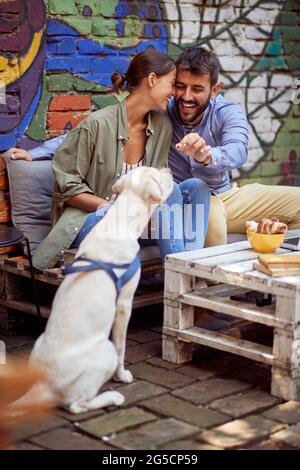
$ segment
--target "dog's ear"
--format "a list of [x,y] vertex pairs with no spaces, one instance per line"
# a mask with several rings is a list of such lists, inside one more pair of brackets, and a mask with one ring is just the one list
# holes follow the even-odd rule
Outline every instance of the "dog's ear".
[[118,179],[114,184],[112,187],[112,190],[114,194],[120,194],[123,190],[125,185],[126,175],[124,175]]
[[160,183],[156,178],[150,177],[145,189],[144,196],[144,198],[153,204],[159,204],[162,202],[163,198],[163,192]]

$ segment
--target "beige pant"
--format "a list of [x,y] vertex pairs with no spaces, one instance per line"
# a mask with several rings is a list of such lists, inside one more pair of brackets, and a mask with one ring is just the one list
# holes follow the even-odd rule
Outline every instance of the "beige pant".
[[216,196],[211,196],[211,204],[207,235],[206,239],[205,246],[213,246],[226,243],[227,239],[227,233],[245,233],[245,222],[248,220],[254,220],[258,221],[263,218],[277,217],[288,225],[289,229],[296,229],[300,228],[300,187],[285,186],[269,186],[256,183],[252,183],[238,188],[237,187]]

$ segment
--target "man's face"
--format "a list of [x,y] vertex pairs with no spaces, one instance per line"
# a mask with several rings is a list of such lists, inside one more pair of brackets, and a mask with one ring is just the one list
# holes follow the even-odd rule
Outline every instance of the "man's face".
[[211,87],[211,79],[209,74],[205,75],[196,75],[186,70],[177,71],[175,86],[175,101],[178,113],[180,118],[184,124],[196,124],[200,122],[204,112],[211,98],[216,95],[219,89],[219,83]]

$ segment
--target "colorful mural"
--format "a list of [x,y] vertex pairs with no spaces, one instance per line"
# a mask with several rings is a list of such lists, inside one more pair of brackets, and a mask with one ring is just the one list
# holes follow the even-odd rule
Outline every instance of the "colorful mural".
[[250,148],[248,163],[234,175],[244,181],[253,179],[268,182],[298,184],[300,144],[297,122],[299,118],[299,105],[291,102],[294,80],[299,78],[300,68],[299,23],[300,6],[296,0],[218,0],[210,1],[144,0],[0,0],[0,85],[6,89],[6,101],[0,104],[0,151],[18,143],[28,148],[41,141],[69,130],[94,110],[113,102],[115,98],[108,94],[111,74],[114,70],[125,71],[131,56],[151,45],[176,58],[183,48],[191,45],[202,44],[218,53],[222,69],[221,78],[225,97],[241,103],[249,116]]
[[0,105],[0,147],[4,149],[16,144],[28,127],[38,106],[41,97],[42,83],[42,74],[44,66],[45,52],[45,32],[46,10],[43,0],[12,0],[0,2],[0,86],[5,87],[6,97],[5,103]]

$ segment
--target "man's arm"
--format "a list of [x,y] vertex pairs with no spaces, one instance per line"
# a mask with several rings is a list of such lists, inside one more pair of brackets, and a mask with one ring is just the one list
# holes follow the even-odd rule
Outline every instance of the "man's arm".
[[58,148],[65,139],[67,134],[64,135],[60,136],[45,142],[40,146],[35,148],[28,151],[22,149],[14,148],[9,149],[9,152],[11,152],[11,160],[24,160],[28,161],[47,160],[52,160],[55,153]]
[[235,168],[239,168],[246,162],[248,154],[248,123],[245,113],[240,105],[232,105],[222,108],[219,112],[218,118],[220,122],[219,146],[213,147],[208,146],[202,137],[195,133],[186,135],[176,146],[179,150],[191,156],[201,165],[209,165],[210,168],[215,168],[218,172],[225,171],[229,171]]

